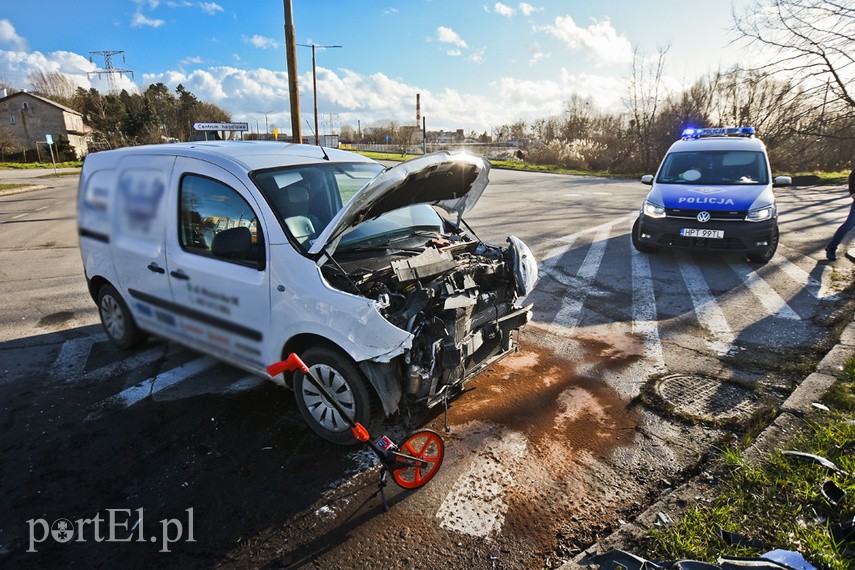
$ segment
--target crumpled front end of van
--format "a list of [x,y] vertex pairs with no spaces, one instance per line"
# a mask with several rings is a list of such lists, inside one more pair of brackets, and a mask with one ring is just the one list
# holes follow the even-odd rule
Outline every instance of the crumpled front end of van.
[[530,292],[537,278],[537,268],[533,255],[521,240],[512,236],[505,247],[462,239],[455,242],[442,238],[430,240],[417,255],[399,252],[368,258],[340,259],[337,267],[331,264],[324,266],[325,277],[333,286],[346,290],[357,288],[360,294],[373,300],[379,313],[393,325],[414,335],[411,348],[390,365],[390,371],[398,376],[406,402],[431,407],[462,389],[466,381],[500,358],[517,349],[515,332],[531,318],[531,305],[520,306],[516,301]]

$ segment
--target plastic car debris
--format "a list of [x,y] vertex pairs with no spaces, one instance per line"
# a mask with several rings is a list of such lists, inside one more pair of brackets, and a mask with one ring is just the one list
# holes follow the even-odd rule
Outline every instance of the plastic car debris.
[[841,523],[835,523],[830,526],[830,530],[834,541],[838,543],[849,542],[855,542],[855,516],[850,516],[847,520]]
[[831,461],[823,457],[808,453],[787,450],[780,452],[786,456],[791,457],[805,461],[816,463],[837,473],[848,475],[848,474]]
[[731,532],[719,527],[718,532],[719,536],[726,544],[731,545],[758,550],[764,549],[764,543],[760,540],[746,537],[735,532]]
[[831,505],[838,507],[845,497],[846,496],[846,492],[830,480],[826,480],[822,483],[821,492]]
[[600,570],[657,570],[664,569],[664,567],[627,552],[615,549],[601,554],[592,556],[588,560],[587,564],[597,564]]
[[795,551],[778,549],[763,553],[762,558],[773,561],[789,569],[796,570],[816,570],[816,568],[805,559],[801,553]]

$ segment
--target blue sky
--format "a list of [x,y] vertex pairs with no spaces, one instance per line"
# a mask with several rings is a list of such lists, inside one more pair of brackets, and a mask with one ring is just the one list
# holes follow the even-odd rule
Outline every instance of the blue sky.
[[[374,126],[394,121],[400,124],[415,123],[415,94],[421,92],[421,106],[429,130],[488,131],[500,124],[557,115],[572,94],[593,98],[601,108],[619,109],[625,92],[633,48],[650,57],[662,46],[670,46],[666,61],[666,82],[673,90],[690,84],[698,77],[720,67],[728,68],[745,56],[731,43],[731,9],[743,10],[751,0],[598,0],[502,2],[431,0],[292,0],[298,43],[343,46],[337,49],[317,49],[318,91],[321,133],[338,130],[342,124]],[[265,111],[269,124],[290,132],[282,1],[101,0],[49,1],[6,3],[0,15],[0,82],[19,89],[28,89],[27,76],[32,70],[62,71],[80,85],[106,91],[106,82],[86,73],[104,65],[101,57],[89,62],[89,51],[124,50],[126,60],[114,56],[113,66],[134,70],[134,78],[123,77],[119,85],[134,90],[159,81],[173,89],[180,83],[201,98],[227,108],[233,119],[264,127]],[[312,121],[312,49],[298,47],[298,68],[303,118]]]

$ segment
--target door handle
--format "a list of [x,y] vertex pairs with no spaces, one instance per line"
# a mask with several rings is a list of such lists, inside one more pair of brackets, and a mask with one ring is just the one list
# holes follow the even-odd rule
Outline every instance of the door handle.
[[161,267],[155,262],[151,262],[147,267],[150,271],[161,274],[165,274],[165,269]]
[[191,278],[186,273],[179,269],[179,270],[175,271],[171,271],[170,274],[173,277],[180,280],[188,280]]

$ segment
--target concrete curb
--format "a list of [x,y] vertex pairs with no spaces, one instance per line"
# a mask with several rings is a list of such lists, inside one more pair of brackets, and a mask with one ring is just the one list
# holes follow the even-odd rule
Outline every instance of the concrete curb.
[[0,197],[19,194],[37,190],[41,190],[49,187],[45,185],[27,185],[19,188],[0,190]]
[[[811,411],[813,402],[818,402],[837,380],[847,359],[855,353],[855,321],[846,327],[837,343],[819,363],[815,372],[806,377],[783,403],[775,420],[761,432],[752,445],[743,452],[743,456],[750,464],[762,464],[771,452],[779,449],[803,427],[803,417]],[[588,567],[583,563],[588,557],[614,549],[630,549],[629,545],[636,544],[658,520],[660,513],[668,514],[681,513],[692,504],[706,501],[716,483],[701,476],[696,476],[679,487],[667,491],[655,502],[632,521],[624,525],[607,537],[602,539],[559,567],[560,570],[568,570]]]

